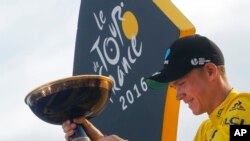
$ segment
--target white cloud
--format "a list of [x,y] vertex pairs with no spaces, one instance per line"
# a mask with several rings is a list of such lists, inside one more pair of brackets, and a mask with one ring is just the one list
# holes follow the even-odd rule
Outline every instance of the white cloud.
[[31,141],[33,140],[42,141],[47,140],[49,135],[49,140],[64,140],[64,135],[60,126],[53,125],[44,123],[34,115],[24,101],[26,94],[36,87],[44,83],[72,75],[73,67],[73,60],[78,14],[80,4],[80,0],[74,1],[63,1],[59,0],[45,1],[32,1],[26,2],[22,1],[18,2],[0,2],[0,19],[6,19],[0,23],[0,61],[1,65],[0,72],[1,77],[0,84],[2,97],[0,100],[0,112],[3,113],[0,118],[1,124],[0,130],[5,132],[0,132],[0,140],[8,141],[21,140]]

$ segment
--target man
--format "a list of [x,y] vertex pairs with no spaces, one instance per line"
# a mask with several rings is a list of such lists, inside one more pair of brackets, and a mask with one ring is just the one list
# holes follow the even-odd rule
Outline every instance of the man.
[[[167,49],[164,63],[164,67],[161,71],[156,73],[151,77],[146,80],[148,86],[155,89],[168,85],[176,89],[176,96],[177,100],[183,100],[189,107],[192,111],[194,115],[199,115],[205,113],[209,114],[209,119],[205,120],[200,126],[194,139],[196,141],[229,141],[229,125],[250,124],[250,94],[244,93],[239,93],[231,87],[227,79],[224,63],[224,58],[222,53],[215,43],[203,36],[197,34],[178,39]],[[84,119],[79,118],[75,123],[82,123],[85,127],[92,141],[122,141],[124,140],[115,135],[108,136],[104,137],[91,123]],[[66,122],[62,125],[67,138],[73,134],[74,123]],[[113,140],[108,138],[113,137]]]

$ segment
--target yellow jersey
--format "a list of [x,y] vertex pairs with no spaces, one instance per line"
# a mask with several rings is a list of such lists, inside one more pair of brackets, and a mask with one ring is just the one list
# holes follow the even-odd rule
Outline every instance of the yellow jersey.
[[230,125],[241,125],[250,124],[250,94],[248,93],[239,93],[234,89],[232,90],[231,90],[229,94],[225,100],[209,115],[209,119],[205,120],[200,126],[198,130],[194,139],[194,141],[229,141],[230,129]]

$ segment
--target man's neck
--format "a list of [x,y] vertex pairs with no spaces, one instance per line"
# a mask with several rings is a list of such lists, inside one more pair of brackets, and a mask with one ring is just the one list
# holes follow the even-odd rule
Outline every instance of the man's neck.
[[208,112],[209,116],[222,102],[226,99],[230,92],[232,88],[227,81],[221,81],[220,83],[216,84],[215,85],[213,91],[213,100],[214,100],[208,108],[207,114]]

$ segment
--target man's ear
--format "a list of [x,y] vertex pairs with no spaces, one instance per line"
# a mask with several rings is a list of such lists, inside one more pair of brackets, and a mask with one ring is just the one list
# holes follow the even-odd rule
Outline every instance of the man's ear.
[[218,75],[218,71],[217,66],[213,63],[206,63],[204,66],[205,73],[206,73],[210,80],[211,79],[212,80],[213,79]]

